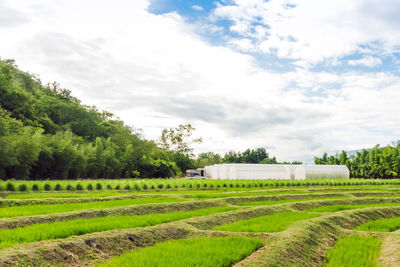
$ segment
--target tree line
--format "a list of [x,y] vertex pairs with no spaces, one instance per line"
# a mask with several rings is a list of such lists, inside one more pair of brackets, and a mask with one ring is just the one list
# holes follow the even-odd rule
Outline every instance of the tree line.
[[242,152],[230,151],[225,153],[223,157],[220,154],[211,152],[203,153],[199,154],[196,160],[196,165],[199,167],[203,167],[209,165],[219,164],[226,163],[242,163],[265,164],[302,164],[302,161],[284,162],[278,162],[275,156],[271,157],[265,148],[262,147],[254,149],[247,149]]
[[347,152],[343,150],[340,154],[330,155],[324,153],[322,157],[315,157],[314,160],[315,164],[336,165],[346,165],[350,171],[350,177],[357,178],[381,178],[385,179],[400,178],[400,140],[389,145],[382,147],[379,145],[369,149],[363,149],[359,151],[355,151],[355,153],[349,156]]

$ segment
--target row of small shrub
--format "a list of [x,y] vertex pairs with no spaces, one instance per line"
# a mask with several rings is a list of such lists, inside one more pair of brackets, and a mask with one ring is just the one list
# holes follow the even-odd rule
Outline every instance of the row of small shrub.
[[35,182],[29,181],[25,182],[19,181],[11,181],[0,183],[0,191],[7,191],[11,192],[16,191],[22,192],[31,191],[79,191],[86,190],[90,191],[95,190],[131,190],[136,191],[159,190],[194,189],[200,190],[204,189],[239,188],[284,187],[313,186],[339,186],[362,185],[400,185],[400,180],[364,180],[360,179],[340,180],[305,180],[299,181],[291,180],[287,181],[281,180],[267,180],[259,181],[249,180],[245,181],[241,180],[236,181],[232,180],[202,180],[198,181],[188,180],[169,180],[161,180],[145,181],[122,180],[116,181],[106,180],[92,181],[64,181],[60,182],[50,181],[39,181]]

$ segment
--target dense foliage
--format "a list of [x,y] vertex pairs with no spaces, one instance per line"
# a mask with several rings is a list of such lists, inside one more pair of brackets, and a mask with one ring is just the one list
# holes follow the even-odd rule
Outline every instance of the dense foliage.
[[55,83],[44,86],[35,76],[19,71],[12,60],[0,61],[0,178],[34,179],[53,178],[61,179],[74,178],[92,178],[105,177],[109,178],[132,177],[169,177],[177,175],[181,172],[174,160],[175,154],[168,150],[159,148],[155,142],[143,139],[135,130],[128,126],[108,112],[100,112],[94,107],[82,105],[79,100],[72,96],[70,91],[61,88]]
[[349,168],[351,177],[358,178],[384,178],[388,179],[400,177],[400,142],[397,142],[384,147],[376,146],[370,149],[363,149],[357,152],[353,155],[348,156],[348,152],[343,151],[339,154],[329,156],[326,152],[322,157],[315,157],[314,161],[316,164],[337,165],[345,165]]

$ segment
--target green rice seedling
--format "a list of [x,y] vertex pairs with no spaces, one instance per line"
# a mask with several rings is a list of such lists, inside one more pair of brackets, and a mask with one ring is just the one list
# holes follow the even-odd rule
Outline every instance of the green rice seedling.
[[9,182],[8,182],[6,186],[6,190],[9,191],[15,191],[15,188],[13,183]]
[[44,186],[44,190],[46,191],[50,191],[51,189],[51,185],[49,183],[45,183]]
[[374,221],[370,221],[357,227],[356,230],[368,231],[379,232],[392,232],[397,230],[400,229],[400,217],[396,217],[396,218],[383,219],[379,219]]
[[341,205],[323,206],[311,209],[307,209],[307,211],[318,212],[336,212],[346,210],[363,208],[372,207],[395,206],[399,206],[400,204],[400,203],[377,203],[373,204],[355,205]]
[[247,220],[242,220],[228,224],[217,226],[212,229],[214,230],[218,230],[236,232],[279,232],[285,230],[288,226],[297,221],[301,220],[310,219],[321,215],[315,213],[297,212],[282,212],[271,215],[262,216],[254,218]]
[[325,267],[373,267],[377,266],[376,260],[379,254],[380,249],[381,245],[381,241],[377,237],[366,236],[352,235],[338,240],[333,248],[328,251],[325,261]]
[[60,191],[61,189],[61,185],[58,183],[57,183],[54,189],[56,191]]
[[0,208],[0,218],[9,217],[24,216],[28,216],[44,214],[48,214],[66,212],[79,210],[96,209],[110,208],[115,207],[135,205],[141,204],[158,203],[181,202],[186,200],[181,198],[171,197],[142,197],[144,198],[128,199],[116,200],[102,201],[98,201],[79,203],[53,204],[42,204],[19,206],[4,207]]
[[61,238],[65,238],[71,236],[117,229],[124,229],[149,226],[183,219],[198,216],[202,216],[220,212],[230,211],[236,209],[232,207],[213,207],[196,210],[167,213],[165,213],[130,216],[104,217],[99,218],[81,219],[43,224],[39,224],[11,229],[4,230],[0,230],[0,249],[18,244],[27,243],[36,241]]
[[19,184],[18,189],[18,191],[23,192],[27,191],[27,187],[26,184]]
[[111,192],[105,191],[107,192],[73,192],[75,193],[69,192],[61,192],[55,193],[51,192],[45,193],[39,193],[17,194],[10,194],[4,197],[7,199],[35,199],[40,198],[38,199],[49,198],[80,198],[97,197],[101,197],[118,196],[131,195],[131,193],[127,192]]
[[32,187],[32,191],[38,191],[39,189],[39,188],[38,184],[33,184]]
[[144,267],[165,266],[184,267],[188,266],[205,267],[218,267],[231,266],[235,263],[243,259],[262,246],[263,244],[261,240],[253,238],[235,237],[215,237],[213,238],[205,238],[183,239],[159,243],[151,247],[140,249],[134,251],[112,259],[112,260],[99,266],[105,267],[120,266],[139,266]]
[[[295,199],[290,199],[276,200],[256,201],[246,201],[237,203],[236,205],[243,206],[253,206],[268,205],[272,205],[281,203],[300,202],[318,200],[325,200],[338,199],[342,199],[346,197],[316,197],[312,198],[308,197],[309,198]],[[311,210],[309,211],[313,211],[315,210]]]
[[135,184],[134,186],[134,190],[136,191],[140,191],[143,189],[139,186],[141,185]]

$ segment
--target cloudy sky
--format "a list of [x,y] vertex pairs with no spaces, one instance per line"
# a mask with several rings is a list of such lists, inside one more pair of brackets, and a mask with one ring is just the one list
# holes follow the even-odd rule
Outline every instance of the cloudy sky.
[[384,145],[400,138],[400,30],[400,0],[325,0],[200,0],[84,0],[0,0],[0,58],[13,58],[21,69],[37,74],[43,82],[57,81],[85,103],[109,110],[134,127],[143,129],[144,137],[155,139],[159,137],[162,128],[174,127],[181,123],[190,123],[197,128],[196,134],[203,137],[205,143],[195,146],[196,152],[213,151],[222,153],[227,151],[264,146],[280,160],[300,160],[311,162],[314,155],[342,150],[352,150],[379,144]]

